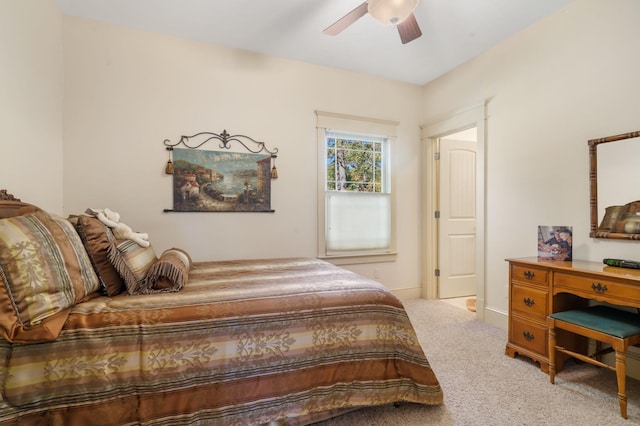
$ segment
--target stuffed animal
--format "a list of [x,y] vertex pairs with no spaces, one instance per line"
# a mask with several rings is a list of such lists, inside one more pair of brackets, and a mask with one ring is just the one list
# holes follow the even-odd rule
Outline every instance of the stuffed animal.
[[99,220],[107,226],[110,227],[114,235],[118,239],[128,239],[133,241],[144,248],[149,247],[148,234],[144,233],[135,232],[128,226],[120,221],[120,216],[118,213],[106,208],[104,210],[98,209],[87,209],[86,213],[96,216]]

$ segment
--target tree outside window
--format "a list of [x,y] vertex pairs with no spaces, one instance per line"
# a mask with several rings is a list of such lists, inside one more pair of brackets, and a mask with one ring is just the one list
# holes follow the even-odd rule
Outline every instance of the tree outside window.
[[383,142],[363,140],[359,138],[335,137],[327,137],[327,190],[332,191],[373,192],[379,193],[383,191],[384,186],[382,169],[383,165]]

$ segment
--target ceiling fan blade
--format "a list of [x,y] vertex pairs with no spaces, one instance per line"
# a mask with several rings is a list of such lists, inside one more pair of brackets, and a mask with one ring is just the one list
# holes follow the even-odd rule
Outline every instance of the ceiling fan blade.
[[405,44],[419,38],[422,34],[414,14],[412,12],[407,19],[397,25],[397,27],[402,43]]
[[360,5],[332,24],[323,30],[324,34],[332,35],[336,35],[340,33],[367,13],[368,5],[366,1]]

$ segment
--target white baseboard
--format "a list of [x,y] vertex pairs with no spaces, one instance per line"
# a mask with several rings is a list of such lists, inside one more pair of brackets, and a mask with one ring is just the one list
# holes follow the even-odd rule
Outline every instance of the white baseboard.
[[627,355],[627,376],[631,377],[637,380],[640,380],[640,348],[633,347],[628,350]]
[[422,291],[421,287],[408,287],[410,288],[391,289],[390,291],[397,297],[401,300],[406,300],[410,299],[421,298],[422,294]]
[[[627,352],[626,360],[627,376],[635,379],[640,381],[640,348],[634,347],[630,347]],[[613,367],[615,363],[615,354],[611,353],[606,355],[602,358],[603,362]],[[595,342],[590,341],[588,351],[589,349],[589,353],[595,352]]]
[[488,307],[484,307],[484,322],[499,328],[506,331],[508,330],[508,313]]

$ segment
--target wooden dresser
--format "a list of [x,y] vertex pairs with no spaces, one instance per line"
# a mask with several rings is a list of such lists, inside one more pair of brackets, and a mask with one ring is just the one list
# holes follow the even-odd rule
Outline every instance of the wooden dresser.
[[[550,313],[586,306],[590,300],[640,308],[640,270],[611,267],[601,263],[576,260],[570,262],[531,258],[507,259],[509,266],[509,320],[508,341],[505,352],[509,356],[514,357],[518,354],[528,357],[539,363],[542,370],[548,373],[548,337],[546,318]],[[557,336],[563,345],[579,351],[583,350],[587,343],[570,334],[565,334]],[[559,359],[558,363],[561,368],[564,359]]]

